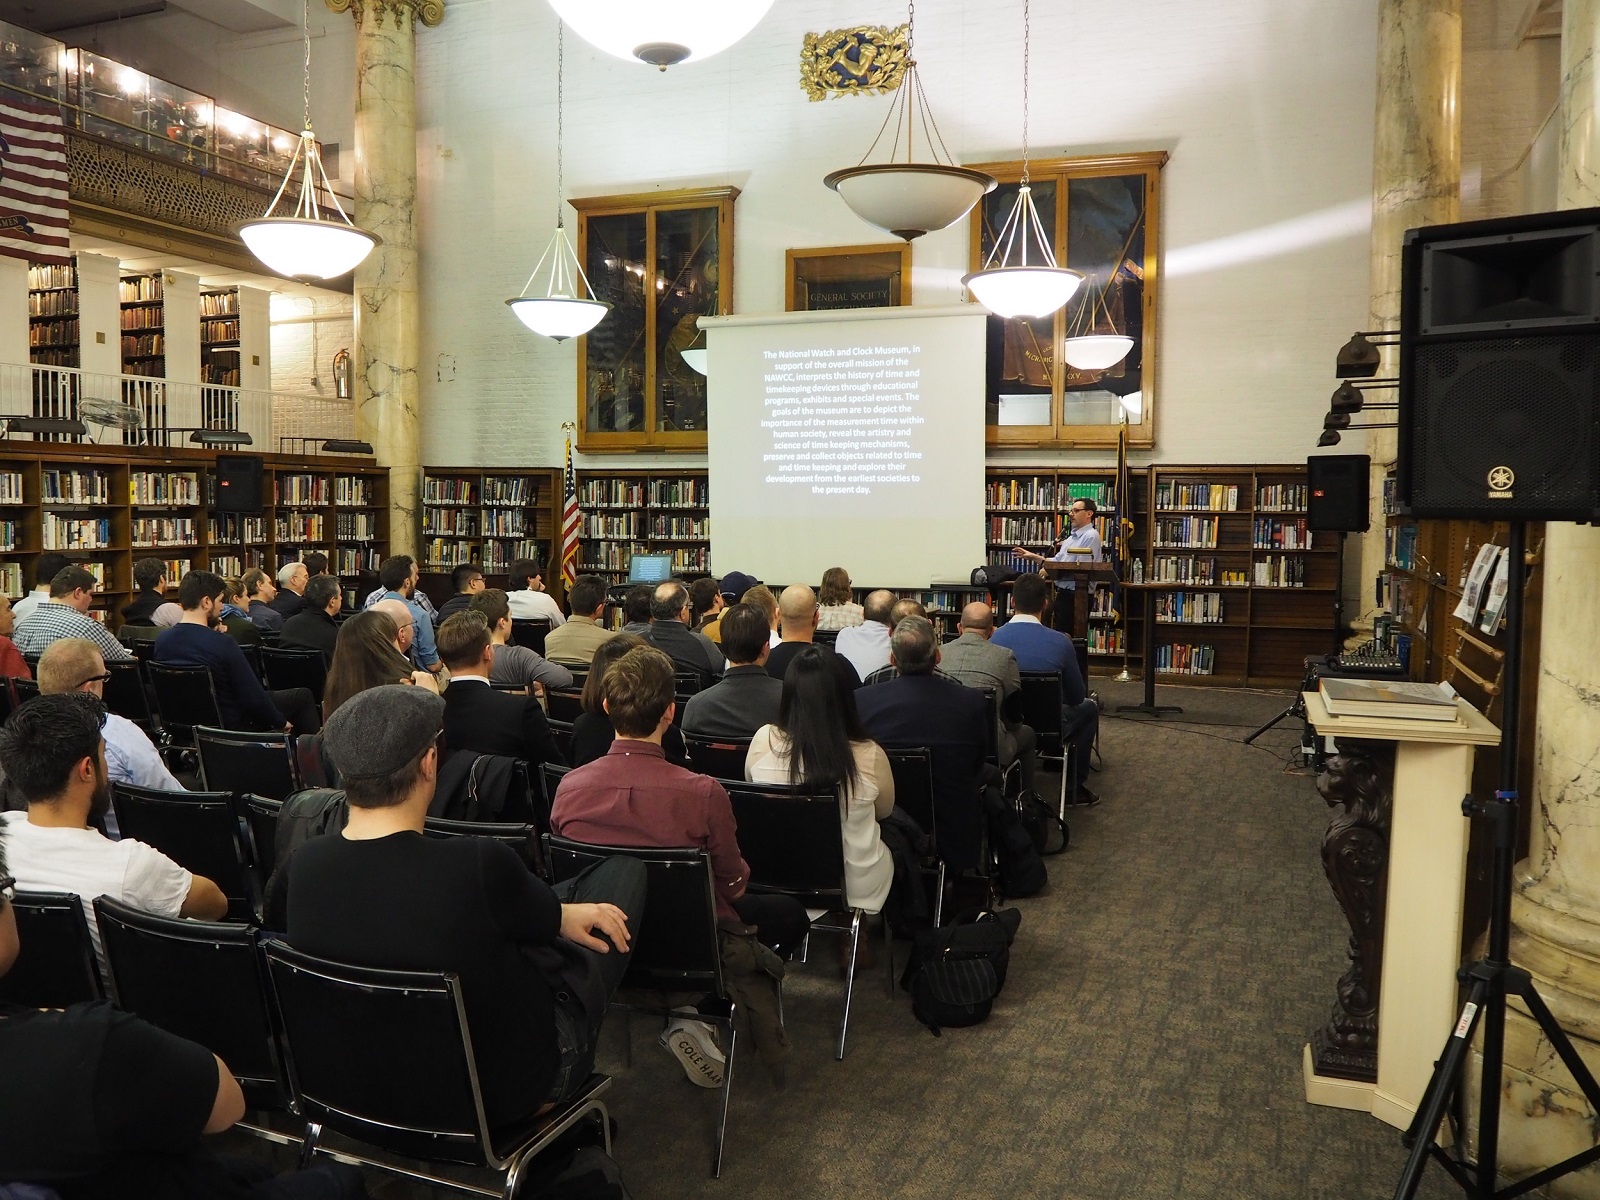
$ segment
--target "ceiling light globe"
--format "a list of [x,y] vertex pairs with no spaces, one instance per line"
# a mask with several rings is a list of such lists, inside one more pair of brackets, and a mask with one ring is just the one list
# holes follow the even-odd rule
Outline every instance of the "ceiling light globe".
[[1132,349],[1133,341],[1130,337],[1119,335],[1088,335],[1064,339],[1063,357],[1067,363],[1081,371],[1106,371],[1123,360]]
[[970,273],[961,280],[980,303],[998,316],[1006,318],[1047,316],[1062,308],[1071,298],[1084,278],[1078,271],[1056,267],[1019,266],[994,268]]
[[516,316],[528,329],[559,342],[589,332],[604,317],[610,306],[604,302],[560,296],[544,297],[520,297],[505,301]]
[[983,196],[997,186],[996,179],[975,170],[933,163],[890,163],[835,171],[824,177],[824,184],[837,192],[850,208],[865,222],[909,241],[928,232],[946,228],[966,215]]
[[375,235],[339,220],[290,217],[267,217],[243,223],[239,228],[239,235],[253,254],[272,271],[291,278],[306,280],[326,280],[346,274],[362,262],[380,241]]
[[701,60],[730,47],[751,32],[773,5],[773,0],[550,0],[551,7],[569,28],[597,48],[624,60],[649,63],[663,70],[670,65]]

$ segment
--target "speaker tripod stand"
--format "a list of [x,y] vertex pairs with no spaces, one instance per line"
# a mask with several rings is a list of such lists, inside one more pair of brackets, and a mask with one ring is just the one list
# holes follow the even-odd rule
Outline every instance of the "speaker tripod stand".
[[[1401,1140],[1411,1150],[1395,1192],[1395,1200],[1412,1200],[1430,1156],[1474,1200],[1499,1200],[1524,1194],[1600,1160],[1599,1144],[1504,1188],[1497,1188],[1498,1155],[1507,1000],[1514,996],[1524,1003],[1550,1045],[1569,1070],[1592,1109],[1600,1113],[1600,1087],[1532,983],[1529,972],[1510,963],[1511,901],[1518,805],[1517,725],[1520,707],[1520,664],[1523,630],[1524,521],[1511,521],[1508,551],[1511,576],[1506,609],[1508,631],[1505,663],[1499,784],[1492,799],[1480,801],[1469,795],[1463,802],[1464,816],[1488,818],[1494,834],[1489,935],[1487,957],[1462,969],[1458,976],[1469,991],[1457,1024],[1445,1044],[1412,1123]],[[1461,1090],[1473,1034],[1481,1023],[1483,1030],[1477,1162],[1467,1162],[1463,1130],[1457,1129],[1455,1158],[1439,1143],[1437,1135],[1449,1103]]]
[[[1348,532],[1341,529],[1339,533],[1338,564],[1334,592],[1334,655],[1341,651],[1344,632],[1344,604],[1342,586],[1344,557]],[[1243,739],[1243,744],[1248,745],[1283,721],[1292,717],[1304,720],[1307,714],[1302,696],[1311,682],[1309,672],[1307,679],[1296,691],[1294,700],[1291,705]]]

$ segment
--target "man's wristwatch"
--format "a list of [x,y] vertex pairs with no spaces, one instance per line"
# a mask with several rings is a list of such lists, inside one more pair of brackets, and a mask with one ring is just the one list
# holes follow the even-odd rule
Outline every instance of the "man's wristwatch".
[[9,901],[15,899],[15,878],[9,875],[0,875],[0,896]]

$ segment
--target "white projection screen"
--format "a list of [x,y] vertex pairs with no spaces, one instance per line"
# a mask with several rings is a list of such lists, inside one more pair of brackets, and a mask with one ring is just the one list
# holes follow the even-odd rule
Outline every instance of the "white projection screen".
[[984,558],[984,394],[985,312],[974,305],[945,308],[894,308],[701,318],[707,334],[710,517],[713,572],[744,571],[771,582],[817,584],[827,567],[844,566],[858,586],[926,588],[933,582],[965,581]]

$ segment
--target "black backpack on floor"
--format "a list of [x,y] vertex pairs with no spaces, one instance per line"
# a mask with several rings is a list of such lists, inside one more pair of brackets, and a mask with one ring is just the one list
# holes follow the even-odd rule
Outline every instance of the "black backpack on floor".
[[1048,883],[1048,872],[1032,837],[1020,818],[1017,806],[1003,797],[997,788],[985,787],[983,797],[987,819],[989,843],[997,871],[996,885],[1002,899],[1031,897],[1042,890]]
[[901,978],[901,986],[911,993],[913,1015],[937,1037],[944,1026],[963,1027],[980,1023],[990,1015],[993,1003],[1004,984],[1009,962],[1009,949],[1022,919],[1018,909],[985,910],[956,917],[951,923],[915,935],[910,960]]
[[1070,843],[1070,829],[1057,812],[1044,802],[1035,791],[1026,791],[1021,793],[1016,802],[1021,823],[1028,833],[1038,853],[1043,856],[1051,856],[1064,852]]

